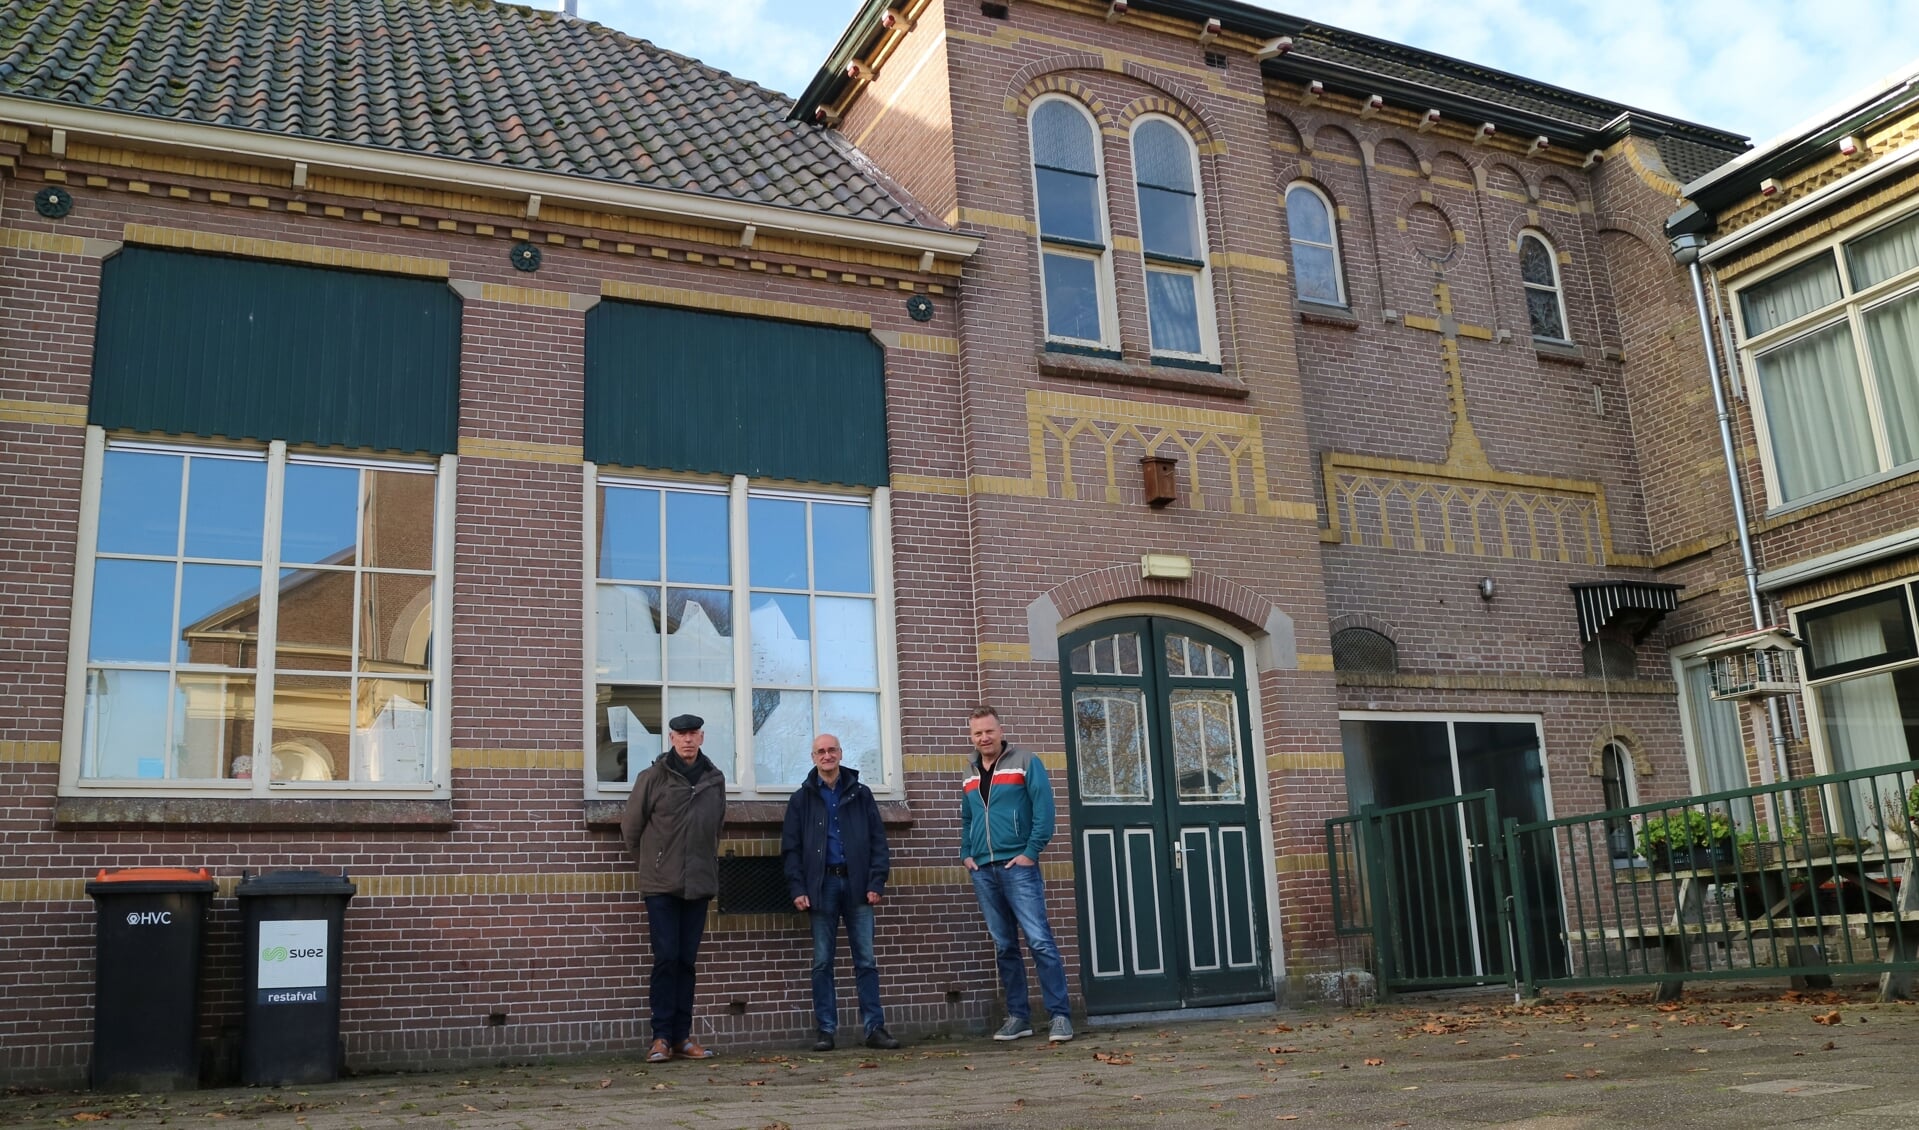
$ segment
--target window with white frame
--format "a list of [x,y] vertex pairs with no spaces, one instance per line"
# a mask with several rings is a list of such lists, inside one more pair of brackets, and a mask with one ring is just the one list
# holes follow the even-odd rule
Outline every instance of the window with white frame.
[[873,497],[748,487],[743,476],[726,485],[656,482],[598,474],[593,478],[590,719],[595,791],[621,791],[666,748],[664,720],[686,712],[704,718],[704,750],[740,793],[785,796],[807,776],[813,735],[827,731],[839,737],[846,761],[876,791],[885,792],[898,777],[889,760],[890,609],[880,533],[885,508]]
[[445,720],[445,557],[439,514],[450,504],[451,465],[333,458],[288,451],[282,442],[260,450],[109,441],[95,428],[88,437],[84,509],[93,517],[83,532],[69,692],[67,785],[142,789],[195,787],[258,793],[277,788],[423,791],[444,788],[448,780]]
[[[1807,695],[1815,712],[1817,748],[1823,750],[1827,771],[1836,773],[1873,767],[1907,765],[1919,757],[1919,630],[1915,630],[1913,584],[1905,583],[1797,610],[1794,616],[1803,641]],[[1878,808],[1871,780],[1854,785],[1850,814],[1873,823]]]
[[1152,353],[1205,361],[1216,353],[1212,306],[1196,148],[1188,132],[1170,120],[1148,116],[1135,124],[1132,140],[1137,199],[1145,277]]
[[1536,339],[1562,342],[1569,339],[1557,253],[1543,234],[1528,231],[1522,233],[1519,239],[1520,268],[1532,335]]
[[1047,340],[1101,350],[1110,348],[1112,323],[1110,263],[1099,137],[1094,119],[1080,103],[1060,95],[1037,99],[1030,114],[1030,131],[1040,242],[1042,289]]
[[[1702,656],[1681,652],[1672,659],[1677,679],[1683,732],[1690,749],[1693,792],[1699,795],[1745,789],[1752,784],[1748,770],[1746,748],[1738,704],[1734,701],[1714,698],[1710,660]],[[1731,817],[1741,828],[1747,825],[1752,811],[1749,805],[1732,805]]]
[[1286,190],[1286,207],[1297,296],[1299,300],[1342,307],[1347,304],[1340,261],[1335,210],[1331,203],[1317,187],[1299,181]]
[[1804,260],[1737,290],[1743,356],[1755,387],[1774,506],[1811,499],[1874,476],[1919,464],[1919,213],[1833,242]]

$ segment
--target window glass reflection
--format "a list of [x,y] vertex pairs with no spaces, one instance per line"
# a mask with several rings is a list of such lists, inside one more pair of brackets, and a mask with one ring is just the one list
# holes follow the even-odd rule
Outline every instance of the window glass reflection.
[[818,597],[815,608],[818,635],[819,681],[822,686],[845,687],[870,687],[878,684],[874,605],[872,600],[835,597]]
[[352,780],[371,783],[416,784],[428,780],[432,742],[429,682],[422,680],[403,680],[360,677],[356,682],[355,727],[352,737]]
[[665,698],[665,716],[671,718],[683,713],[691,713],[701,717],[705,722],[702,752],[731,779],[735,778],[736,749],[731,690],[724,689],[668,687]]
[[813,736],[813,693],[808,690],[782,690],[756,686],[752,692],[754,769],[757,783],[763,787],[792,786],[803,780],[811,767],[811,743]]
[[728,682],[733,676],[733,630],[730,592],[694,589],[667,589],[667,679],[695,682]]
[[368,469],[363,476],[362,564],[372,568],[426,570],[432,569],[436,479],[428,473]]
[[343,677],[282,674],[276,677],[273,696],[273,721],[270,771],[275,782],[347,780],[352,710],[350,679]]
[[662,670],[659,602],[661,593],[657,588],[631,585],[602,585],[597,589],[595,672],[601,678],[617,680],[658,680]]
[[839,738],[843,753],[843,764],[858,771],[869,786],[878,786],[883,779],[879,703],[878,695],[868,693],[822,692],[819,697],[820,729]]
[[257,651],[260,574],[259,567],[189,564],[182,567],[178,634],[176,638],[176,659],[181,662],[230,666],[251,666],[257,661]]
[[362,577],[359,633],[360,669],[390,673],[425,672],[428,668],[428,648],[432,626],[432,577],[427,575],[369,573]]
[[175,565],[171,563],[106,559],[97,561],[94,571],[88,658],[94,662],[167,662],[174,598]]
[[262,555],[267,464],[261,460],[243,460],[196,456],[189,461],[185,555],[189,557],[258,561]]
[[596,772],[600,782],[629,782],[667,747],[664,734],[663,695],[660,687],[601,686],[596,691]]
[[728,499],[726,495],[675,491],[666,493],[666,574],[668,580],[688,583],[725,584],[730,582]]
[[172,728],[174,752],[174,776],[190,779],[220,779],[249,773],[254,735],[254,678],[250,675],[181,673],[176,679]]
[[289,462],[285,470],[281,552],[283,561],[290,563],[352,564],[354,560],[359,478],[359,468]]
[[599,551],[597,576],[603,579],[660,580],[660,490],[604,487],[600,489]]
[[98,670],[89,672],[83,719],[83,776],[107,778],[159,778],[164,776],[164,755],[168,720],[167,699],[168,675],[164,672]]
[[1100,340],[1100,323],[1096,260],[1085,257],[1048,253],[1043,256],[1047,330],[1048,337],[1093,341]]
[[105,457],[102,476],[97,543],[98,552],[172,556],[177,552],[180,498],[184,461],[181,457],[146,452],[109,450]]
[[872,593],[874,588],[870,522],[871,510],[867,507],[815,503],[813,507],[813,532],[814,586],[819,590],[861,593]]
[[750,623],[753,681],[756,686],[809,686],[812,682],[812,646],[807,597],[795,594],[753,593]]
[[349,570],[281,570],[278,626],[275,663],[278,668],[319,671],[342,671],[351,669],[355,574]]
[[748,503],[750,561],[750,583],[756,587],[799,589],[807,587],[806,533],[806,503],[793,500],[765,498],[751,498]]

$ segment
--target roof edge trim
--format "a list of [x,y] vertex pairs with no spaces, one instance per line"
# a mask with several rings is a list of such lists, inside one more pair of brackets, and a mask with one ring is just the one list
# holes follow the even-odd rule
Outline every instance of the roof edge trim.
[[759,229],[838,243],[960,260],[971,257],[981,240],[969,235],[830,215],[706,195],[304,138],[0,95],[0,120],[32,127],[65,130],[75,136],[145,146],[164,146],[274,163],[304,162],[312,169],[427,184],[456,186],[482,195],[511,198],[538,195],[548,203],[561,202],[607,208],[711,226]]

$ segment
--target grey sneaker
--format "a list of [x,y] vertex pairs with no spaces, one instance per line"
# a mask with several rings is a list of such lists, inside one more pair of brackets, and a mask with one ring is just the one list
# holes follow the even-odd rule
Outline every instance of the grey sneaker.
[[1062,1015],[1051,1017],[1049,1029],[1049,1041],[1053,1043],[1062,1043],[1071,1041],[1074,1037],[1074,1032],[1069,1017]]
[[1033,1029],[1029,1018],[1009,1017],[993,1035],[993,1039],[997,1041],[1010,1041],[1015,1040],[1033,1035]]

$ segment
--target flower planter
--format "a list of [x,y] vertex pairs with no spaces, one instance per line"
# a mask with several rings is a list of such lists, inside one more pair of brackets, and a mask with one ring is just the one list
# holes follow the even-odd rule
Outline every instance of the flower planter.
[[1655,871],[1675,872],[1688,871],[1723,872],[1733,869],[1735,856],[1732,840],[1728,839],[1709,846],[1694,846],[1673,850],[1655,851],[1649,862]]

